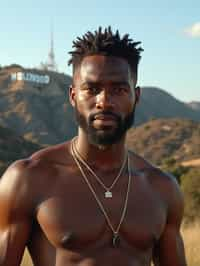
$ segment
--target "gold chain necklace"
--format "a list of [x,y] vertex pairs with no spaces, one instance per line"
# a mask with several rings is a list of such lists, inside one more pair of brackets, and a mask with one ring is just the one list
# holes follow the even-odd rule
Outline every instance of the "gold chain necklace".
[[112,193],[111,191],[117,182],[121,175],[124,169],[126,162],[127,158],[127,154],[125,155],[124,160],[118,173],[116,177],[113,181],[111,185],[108,188],[97,175],[83,158],[78,151],[76,147],[76,146],[75,142],[77,138],[75,137],[72,141],[72,142],[74,153],[76,157],[88,170],[95,178],[100,185],[105,189],[105,194],[104,192],[105,198],[112,198]]
[[71,152],[72,156],[80,171],[85,181],[93,195],[106,220],[113,234],[112,241],[112,243],[113,247],[117,247],[119,244],[120,240],[119,235],[119,231],[122,223],[125,217],[126,212],[127,210],[129,194],[130,190],[131,178],[130,161],[129,156],[127,153],[128,169],[128,179],[127,190],[124,205],[119,223],[116,228],[117,229],[114,228],[108,215],[102,203],[98,197],[94,189],[90,183],[87,177],[78,160],[74,152],[74,150],[73,141],[71,144]]

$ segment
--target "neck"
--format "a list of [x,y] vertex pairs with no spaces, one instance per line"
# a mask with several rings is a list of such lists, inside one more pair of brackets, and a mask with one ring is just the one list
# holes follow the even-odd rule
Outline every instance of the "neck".
[[125,136],[118,142],[114,144],[103,146],[99,145],[95,145],[89,142],[87,135],[81,130],[79,130],[78,135],[75,141],[75,145],[77,150],[84,160],[86,160],[89,164],[94,166],[98,168],[100,167],[105,169],[118,168],[123,162],[126,155],[125,138]]

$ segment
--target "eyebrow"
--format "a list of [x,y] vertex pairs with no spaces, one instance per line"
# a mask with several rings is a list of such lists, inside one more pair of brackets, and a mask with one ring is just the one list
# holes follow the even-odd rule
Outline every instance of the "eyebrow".
[[[103,83],[100,82],[90,81],[89,80],[84,82],[80,85],[82,86],[87,85],[92,85],[99,86]],[[113,85],[124,85],[129,86],[131,85],[127,82],[123,81],[116,81],[112,82],[109,82]]]
[[86,81],[82,83],[81,86],[88,85],[88,84],[91,85],[100,85],[100,82],[90,81]]

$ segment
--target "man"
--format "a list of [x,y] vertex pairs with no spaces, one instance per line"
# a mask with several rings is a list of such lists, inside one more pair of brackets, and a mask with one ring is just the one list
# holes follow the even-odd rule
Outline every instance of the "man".
[[18,161],[11,165],[1,179],[0,188],[0,265],[9,266],[19,265],[26,245],[36,266],[69,266],[73,265],[96,266],[150,266],[152,260],[156,266],[186,266],[182,239],[179,231],[183,212],[183,202],[182,195],[174,178],[168,176],[134,153],[128,150],[125,144],[126,133],[133,123],[135,109],[139,100],[140,90],[136,85],[137,81],[137,69],[142,49],[136,47],[141,43],[133,42],[126,34],[122,39],[118,32],[113,33],[110,27],[102,32],[101,28],[94,33],[89,32],[74,42],[74,49],[70,62],[73,67],[73,83],[69,91],[70,101],[75,110],[78,126],[78,136],[68,142],[39,151],[27,159]]

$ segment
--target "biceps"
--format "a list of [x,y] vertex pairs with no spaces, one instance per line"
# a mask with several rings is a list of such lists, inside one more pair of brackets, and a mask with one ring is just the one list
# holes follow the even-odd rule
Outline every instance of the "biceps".
[[185,255],[183,241],[180,233],[178,229],[173,226],[167,226],[167,227],[161,238],[159,242],[157,255],[158,255],[159,264],[157,265],[164,266],[186,266]]
[[21,260],[26,244],[30,230],[30,226],[26,222],[22,222],[17,224],[13,224],[9,226],[3,230],[0,230],[0,265],[9,266],[11,265],[14,266],[20,265]]

